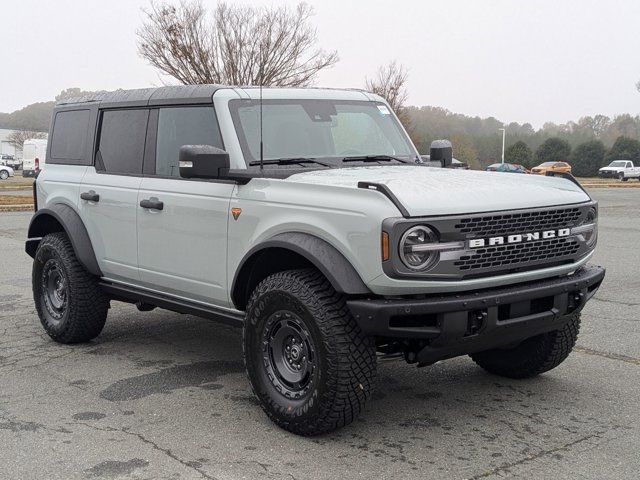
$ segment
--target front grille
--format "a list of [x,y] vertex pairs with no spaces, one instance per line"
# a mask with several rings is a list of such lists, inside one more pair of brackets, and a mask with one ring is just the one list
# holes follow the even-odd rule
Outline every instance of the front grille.
[[575,226],[581,214],[581,209],[577,207],[571,208],[561,208],[549,210],[523,212],[463,218],[454,226],[458,231],[469,237],[497,236],[507,234],[512,234],[570,227]]
[[580,246],[576,238],[556,238],[517,244],[493,246],[474,250],[472,254],[461,256],[454,264],[461,271],[484,269],[501,270],[515,265],[524,264],[550,263],[566,257],[570,258],[579,250]]

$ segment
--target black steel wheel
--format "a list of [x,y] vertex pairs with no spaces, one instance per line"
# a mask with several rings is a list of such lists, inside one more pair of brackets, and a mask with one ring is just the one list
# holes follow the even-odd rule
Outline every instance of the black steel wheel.
[[52,323],[57,324],[62,320],[66,311],[68,303],[68,281],[63,266],[58,258],[49,258],[43,266],[41,277],[42,300],[47,313]]
[[316,354],[313,339],[308,329],[300,317],[293,312],[285,310],[275,312],[269,318],[262,332],[263,358],[268,375],[274,387],[286,397],[293,398],[299,398],[307,393],[312,384],[316,367]]
[[269,418],[282,428],[300,435],[316,435],[334,430],[352,422],[363,408],[372,391],[376,370],[375,345],[373,339],[363,334],[347,308],[344,297],[336,292],[321,273],[313,269],[278,272],[263,280],[256,288],[249,301],[243,331],[243,350],[246,369],[253,391]]

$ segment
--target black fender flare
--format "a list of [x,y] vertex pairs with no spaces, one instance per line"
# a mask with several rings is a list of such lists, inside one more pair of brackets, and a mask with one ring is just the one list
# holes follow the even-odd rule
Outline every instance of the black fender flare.
[[318,269],[327,279],[336,291],[349,295],[366,295],[371,293],[354,267],[336,248],[323,239],[310,234],[299,232],[293,232],[279,234],[255,246],[247,252],[239,264],[234,276],[231,288],[231,297],[235,307],[241,309],[244,305],[243,296],[245,292],[241,284],[247,280],[254,260],[265,250],[274,248],[288,250],[302,257]]
[[25,250],[27,254],[34,258],[41,239],[46,235],[59,230],[58,223],[67,235],[71,243],[77,258],[87,271],[94,275],[102,276],[89,235],[81,218],[73,208],[66,204],[56,203],[47,208],[39,209],[32,218],[29,226]]

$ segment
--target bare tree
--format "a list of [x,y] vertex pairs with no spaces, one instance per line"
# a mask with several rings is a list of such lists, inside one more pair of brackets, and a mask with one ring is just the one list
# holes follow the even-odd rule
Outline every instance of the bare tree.
[[335,64],[339,60],[336,52],[327,52],[317,47],[317,32],[309,23],[314,9],[305,3],[301,3],[293,10],[287,7],[274,8],[241,6],[220,3],[209,15],[206,9],[199,1],[183,1],[178,7],[165,3],[152,3],[150,9],[144,11],[146,18],[142,26],[137,32],[139,54],[155,67],[184,84],[202,84],[206,83],[240,85],[303,86],[311,84],[319,71]]
[[408,72],[404,66],[393,61],[386,65],[379,67],[376,76],[372,79],[366,79],[366,89],[385,98],[399,117],[403,110],[404,104],[407,98],[406,84],[408,77]]
[[47,132],[41,132],[25,130],[16,130],[11,133],[7,139],[8,143],[12,145],[17,149],[22,151],[24,141],[31,139],[42,139],[47,138]]

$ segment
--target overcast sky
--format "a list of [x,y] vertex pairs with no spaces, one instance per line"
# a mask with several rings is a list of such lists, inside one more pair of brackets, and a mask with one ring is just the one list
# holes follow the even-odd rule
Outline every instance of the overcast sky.
[[[522,0],[437,0],[385,1],[373,0],[314,0],[315,20],[321,47],[339,52],[340,63],[319,75],[317,85],[335,87],[363,87],[365,76],[373,76],[378,65],[396,59],[409,69],[409,105],[437,105],[467,115],[493,116],[503,121],[531,122],[536,128],[546,121],[563,122],[590,114],[640,113],[640,94],[634,86],[640,78],[640,1]],[[141,8],[148,5],[148,0],[2,0],[0,7],[0,112],[12,111],[33,102],[50,100],[64,88],[75,87],[90,90],[145,87],[169,82],[137,56],[135,31],[143,19]],[[244,3],[275,5],[294,1],[248,0]],[[202,0],[206,4],[214,5],[214,0]]]

